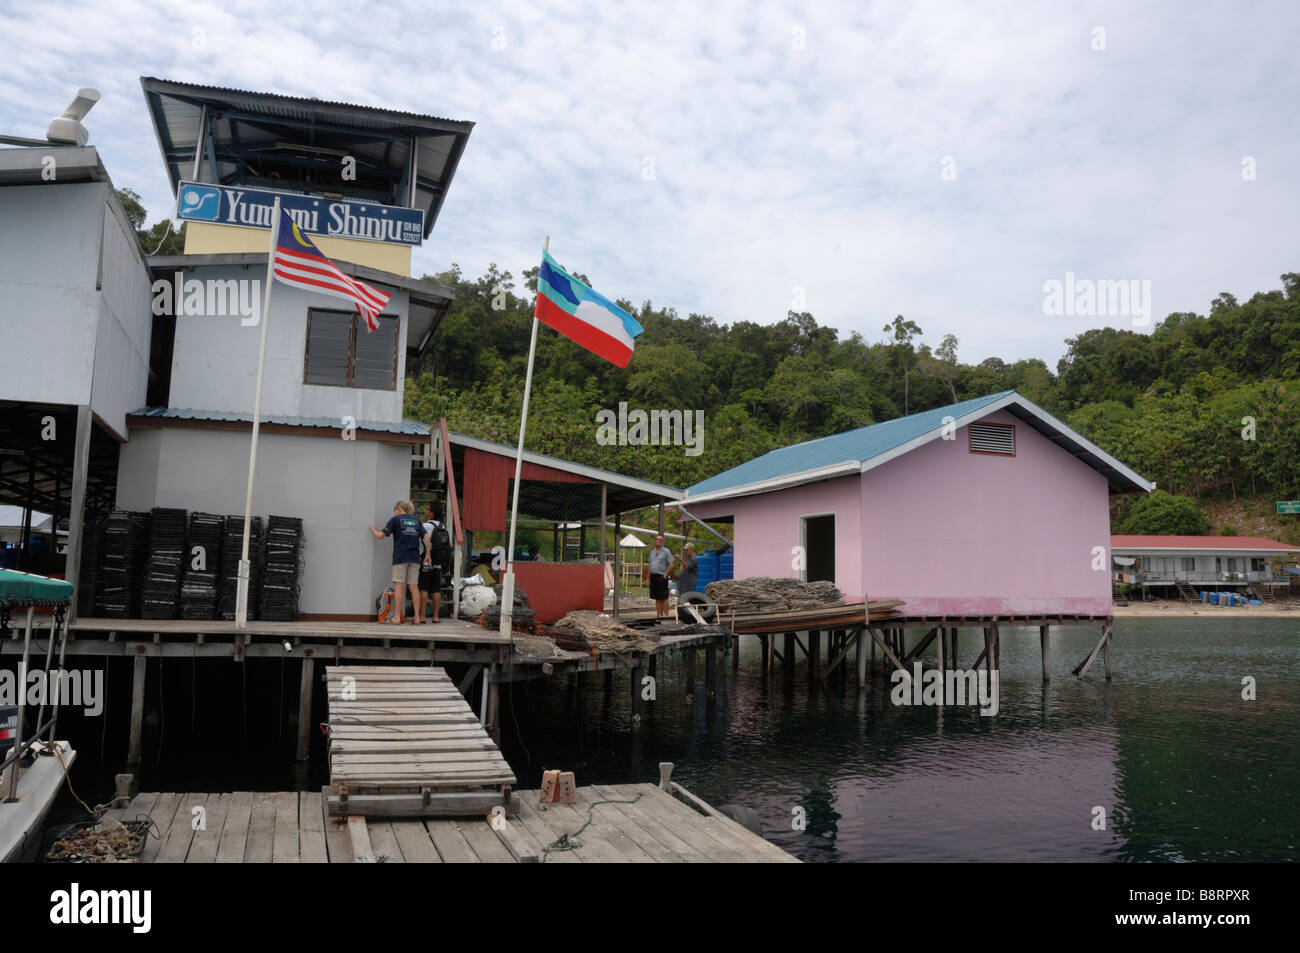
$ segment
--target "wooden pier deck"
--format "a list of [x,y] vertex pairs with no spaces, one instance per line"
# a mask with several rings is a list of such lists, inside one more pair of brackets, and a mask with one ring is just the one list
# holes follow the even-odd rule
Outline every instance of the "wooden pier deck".
[[[493,823],[484,817],[447,819],[330,818],[325,792],[140,793],[125,806],[107,812],[121,821],[149,817],[156,823],[159,837],[148,838],[141,863],[520,863],[793,863],[796,858],[726,817],[705,814],[654,784],[580,786],[577,806],[538,805],[538,791],[520,792],[518,812]],[[558,849],[566,835],[577,843],[571,850]]]

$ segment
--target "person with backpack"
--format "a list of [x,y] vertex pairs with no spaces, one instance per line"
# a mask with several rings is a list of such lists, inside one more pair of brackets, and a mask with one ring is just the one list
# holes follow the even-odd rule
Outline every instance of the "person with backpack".
[[[421,622],[426,616],[434,623],[439,623],[443,569],[450,571],[451,555],[450,536],[445,526],[436,519],[436,512],[432,503],[427,503],[425,508],[423,559],[420,573],[419,590],[417,594],[416,621]],[[430,599],[432,603],[432,613],[425,612]]]
[[410,501],[400,500],[394,506],[394,514],[383,530],[378,530],[373,523],[368,527],[373,536],[380,540],[391,536],[393,541],[393,570],[392,579],[395,591],[395,609],[387,623],[396,624],[402,620],[407,585],[415,594],[421,560],[421,540],[424,534],[422,524],[414,515],[414,506]]

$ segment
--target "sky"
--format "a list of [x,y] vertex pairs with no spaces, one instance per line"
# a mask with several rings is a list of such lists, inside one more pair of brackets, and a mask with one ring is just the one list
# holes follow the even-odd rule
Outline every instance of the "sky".
[[[917,322],[930,346],[955,333],[960,360],[1042,358],[1054,369],[1069,336],[1103,325],[1146,330],[1171,312],[1205,312],[1220,291],[1240,297],[1281,287],[1279,274],[1300,270],[1299,7],[1294,3],[848,3],[324,3],[281,9],[243,0],[37,4],[0,0],[0,133],[39,138],[81,85],[98,88],[104,97],[84,121],[116,186],[137,190],[153,221],[171,215],[174,202],[138,82],[145,76],[394,108],[476,123],[433,234],[414,254],[413,274],[437,273],[455,263],[475,278],[494,261],[517,276],[538,263],[544,235],[554,256],[608,296],[733,322],[776,323],[790,310],[811,312],[819,323],[875,341],[896,313]],[[1049,304],[1052,281],[1074,295],[1084,282],[1136,282],[1127,308],[1118,298],[1062,309]]]

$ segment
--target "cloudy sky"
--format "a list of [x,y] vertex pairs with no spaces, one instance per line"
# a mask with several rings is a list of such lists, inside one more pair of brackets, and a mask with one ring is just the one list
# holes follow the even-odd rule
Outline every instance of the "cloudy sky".
[[1042,357],[1054,367],[1066,337],[1095,325],[1135,326],[1141,315],[1047,315],[1045,281],[1149,280],[1156,321],[1171,311],[1206,311],[1213,296],[1279,288],[1280,273],[1300,270],[1299,10],[1292,0],[1272,3],[945,3],[853,4],[365,3],[300,4],[301,18],[261,1],[37,4],[0,0],[0,132],[38,138],[80,85],[95,86],[104,96],[85,122],[116,184],[140,192],[153,220],[171,214],[172,198],[140,90],[140,75],[398,108],[477,123],[433,236],[414,256],[417,276],[457,263],[472,277],[494,260],[517,275],[537,261],[544,234],[558,260],[585,273],[604,294],[734,321],[774,323],[794,305],[846,334],[856,329],[873,341],[897,312],[919,323],[931,345],[955,332],[963,359]]

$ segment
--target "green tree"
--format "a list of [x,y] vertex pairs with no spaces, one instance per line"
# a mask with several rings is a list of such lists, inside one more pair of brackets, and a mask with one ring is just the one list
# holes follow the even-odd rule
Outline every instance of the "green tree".
[[1182,496],[1175,496],[1161,490],[1157,490],[1134,504],[1119,530],[1120,534],[1145,535],[1202,535],[1209,531],[1209,521],[1194,499]]

